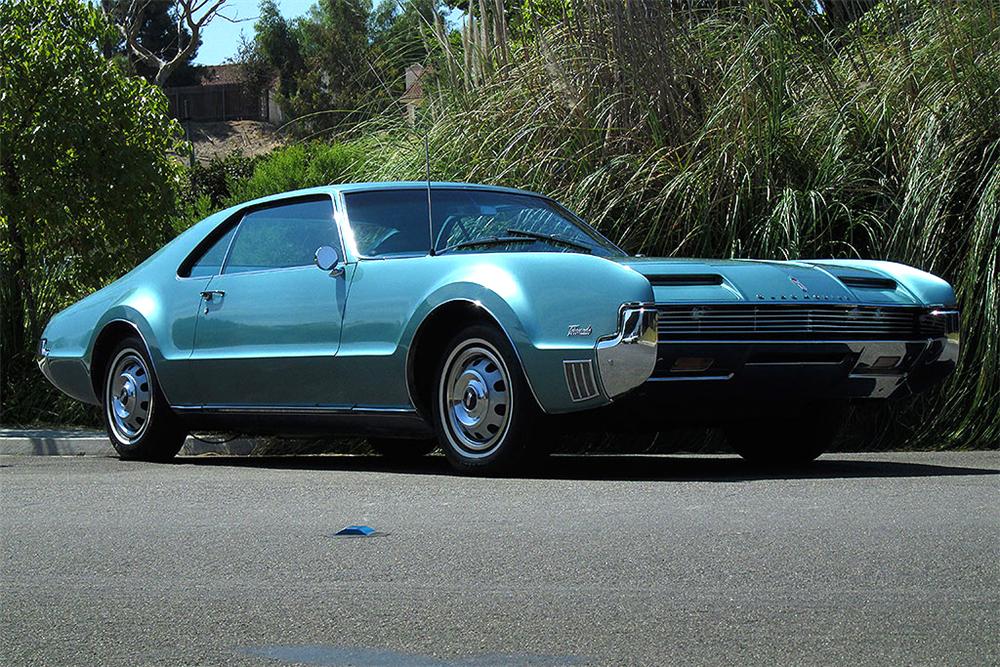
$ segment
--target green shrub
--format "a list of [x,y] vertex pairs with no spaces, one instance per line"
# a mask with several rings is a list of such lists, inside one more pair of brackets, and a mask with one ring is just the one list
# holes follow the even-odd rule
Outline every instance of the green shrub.
[[357,145],[352,143],[331,144],[319,142],[296,144],[277,149],[257,162],[250,177],[240,181],[234,180],[228,181],[231,192],[227,204],[233,204],[290,190],[326,185],[354,180],[359,176],[358,167],[362,162],[363,154]]

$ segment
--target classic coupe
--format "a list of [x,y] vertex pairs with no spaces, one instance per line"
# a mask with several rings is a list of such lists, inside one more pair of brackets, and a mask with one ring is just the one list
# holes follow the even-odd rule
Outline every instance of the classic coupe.
[[123,459],[163,460],[175,456],[189,431],[365,435],[379,452],[396,458],[423,455],[439,446],[459,471],[505,471],[545,448],[542,426],[663,430],[669,424],[696,422],[724,427],[733,448],[746,459],[771,463],[809,462],[830,446],[850,401],[896,399],[935,385],[956,368],[960,316],[950,284],[918,269],[883,261],[837,260],[772,261],[632,257],[556,201],[532,192],[468,184],[404,182],[337,185],[279,194],[220,211],[188,229],[125,276],[52,317],[38,345],[38,362],[45,377],[69,396],[101,407],[110,440]]

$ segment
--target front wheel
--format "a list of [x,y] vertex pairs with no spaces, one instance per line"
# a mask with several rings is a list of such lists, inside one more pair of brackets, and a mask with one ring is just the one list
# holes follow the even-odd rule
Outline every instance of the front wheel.
[[813,461],[830,448],[844,421],[846,410],[845,405],[830,403],[803,407],[798,415],[741,422],[727,427],[725,431],[729,444],[743,458],[751,463],[774,466],[803,465]]
[[437,367],[434,403],[435,426],[441,446],[451,465],[461,472],[502,473],[511,471],[525,460],[531,426],[536,421],[539,412],[512,346],[502,333],[490,326],[475,325],[466,328],[452,339]]
[[102,401],[105,425],[111,442],[122,459],[161,461],[174,457],[183,444],[186,434],[169,407],[159,387],[143,342],[134,336],[123,340],[117,345],[105,370]]

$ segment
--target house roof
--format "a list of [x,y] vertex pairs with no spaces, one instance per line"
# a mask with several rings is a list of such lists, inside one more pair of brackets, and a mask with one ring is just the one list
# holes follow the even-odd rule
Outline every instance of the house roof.
[[238,64],[222,64],[218,65],[204,65],[196,67],[196,71],[201,85],[239,84],[245,82],[245,75],[242,66]]

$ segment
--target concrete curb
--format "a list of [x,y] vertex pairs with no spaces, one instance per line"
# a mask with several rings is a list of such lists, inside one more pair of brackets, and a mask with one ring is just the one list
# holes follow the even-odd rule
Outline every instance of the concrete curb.
[[[41,456],[118,456],[105,433],[91,430],[52,430],[32,429],[28,430],[0,429],[0,455]],[[185,442],[180,453],[184,455],[214,454],[235,455],[249,455],[254,446],[254,441],[242,438],[225,443],[213,443],[201,441],[189,437]]]

